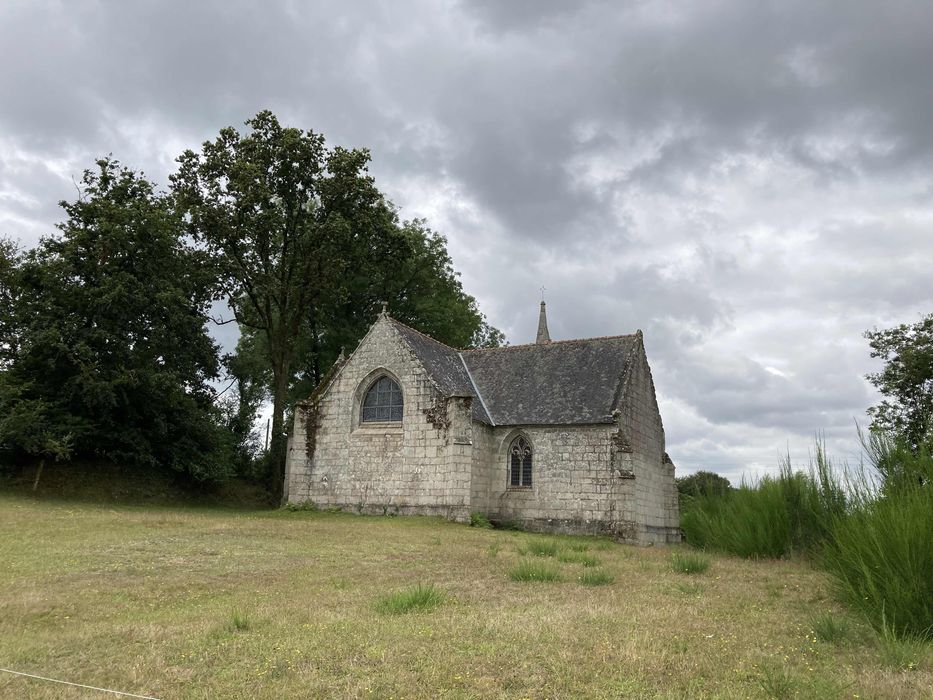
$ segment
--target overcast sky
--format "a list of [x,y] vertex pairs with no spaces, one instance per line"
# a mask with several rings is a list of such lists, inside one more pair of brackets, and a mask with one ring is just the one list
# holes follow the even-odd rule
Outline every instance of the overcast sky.
[[329,2],[8,2],[0,10],[0,232],[31,246],[63,217],[57,201],[76,197],[73,181],[98,156],[109,153],[166,186],[176,155],[267,107],[290,125],[322,132],[331,144],[370,147],[378,186],[400,207],[403,218],[424,217],[445,236],[466,289],[513,344],[533,340],[541,285],[545,286],[553,339],[644,331],[672,457],[682,474],[705,467],[735,477],[775,468],[781,452],[805,460],[816,431],[824,431],[832,452],[851,459],[858,451],[855,426],[876,398],[863,376],[879,366],[869,356],[863,330],[916,320],[933,308],[933,3],[865,2],[565,2],[558,0]]

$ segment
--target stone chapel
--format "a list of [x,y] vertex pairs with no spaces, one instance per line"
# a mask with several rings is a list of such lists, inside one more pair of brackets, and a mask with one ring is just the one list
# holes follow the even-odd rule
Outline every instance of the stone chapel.
[[494,522],[512,522],[527,530],[581,534],[603,534],[637,544],[680,542],[678,503],[673,464],[665,451],[664,431],[641,333],[551,342],[542,300],[536,343],[486,349],[456,350],[393,319],[383,310],[351,356],[338,360],[310,398],[297,406],[288,455],[285,484],[288,501],[363,513],[439,515],[462,522],[478,511]]

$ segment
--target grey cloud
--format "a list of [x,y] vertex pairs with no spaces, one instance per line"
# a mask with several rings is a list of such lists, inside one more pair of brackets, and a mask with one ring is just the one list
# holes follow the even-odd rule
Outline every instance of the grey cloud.
[[749,465],[770,465],[784,444],[807,444],[821,427],[841,450],[855,437],[851,424],[875,398],[861,377],[873,368],[861,331],[915,318],[933,302],[927,279],[933,256],[933,129],[929,66],[933,64],[933,8],[922,2],[745,3],[578,2],[374,2],[362,3],[149,2],[114,4],[7,3],[0,11],[0,146],[0,231],[33,242],[61,218],[56,201],[74,196],[70,179],[108,152],[165,185],[176,155],[268,106],[288,123],[322,132],[331,143],[371,147],[376,180],[407,216],[424,216],[446,236],[467,289],[515,343],[533,338],[539,286],[546,285],[554,336],[572,337],[644,330],[667,423],[672,456],[684,471],[716,464],[737,474]]

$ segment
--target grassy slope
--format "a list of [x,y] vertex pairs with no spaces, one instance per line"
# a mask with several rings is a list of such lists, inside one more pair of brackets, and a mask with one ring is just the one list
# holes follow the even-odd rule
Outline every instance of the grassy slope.
[[[670,552],[589,540],[588,550],[615,579],[609,586],[583,586],[578,581],[584,565],[547,558],[564,576],[560,583],[515,582],[508,577],[531,535],[475,529],[431,519],[358,517],[332,514],[115,506],[39,501],[18,495],[0,495],[0,666],[157,697],[553,697],[922,697],[933,685],[930,665],[908,673],[883,668],[863,626],[854,623],[848,643],[814,642],[809,621],[835,606],[829,601],[824,576],[799,564],[714,557],[707,573],[690,575],[671,571]],[[385,616],[375,610],[381,596],[419,582],[436,584],[445,601],[432,612]],[[89,697],[84,692],[0,674],[0,697]]]

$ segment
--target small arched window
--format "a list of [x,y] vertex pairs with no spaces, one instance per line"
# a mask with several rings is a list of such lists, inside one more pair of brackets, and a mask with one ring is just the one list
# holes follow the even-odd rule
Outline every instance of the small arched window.
[[511,444],[509,451],[509,485],[512,487],[532,487],[532,448],[530,442],[523,436],[518,436]]
[[383,376],[371,385],[364,398],[361,411],[361,422],[401,422],[403,413],[403,399],[400,387],[393,379],[387,376]]

